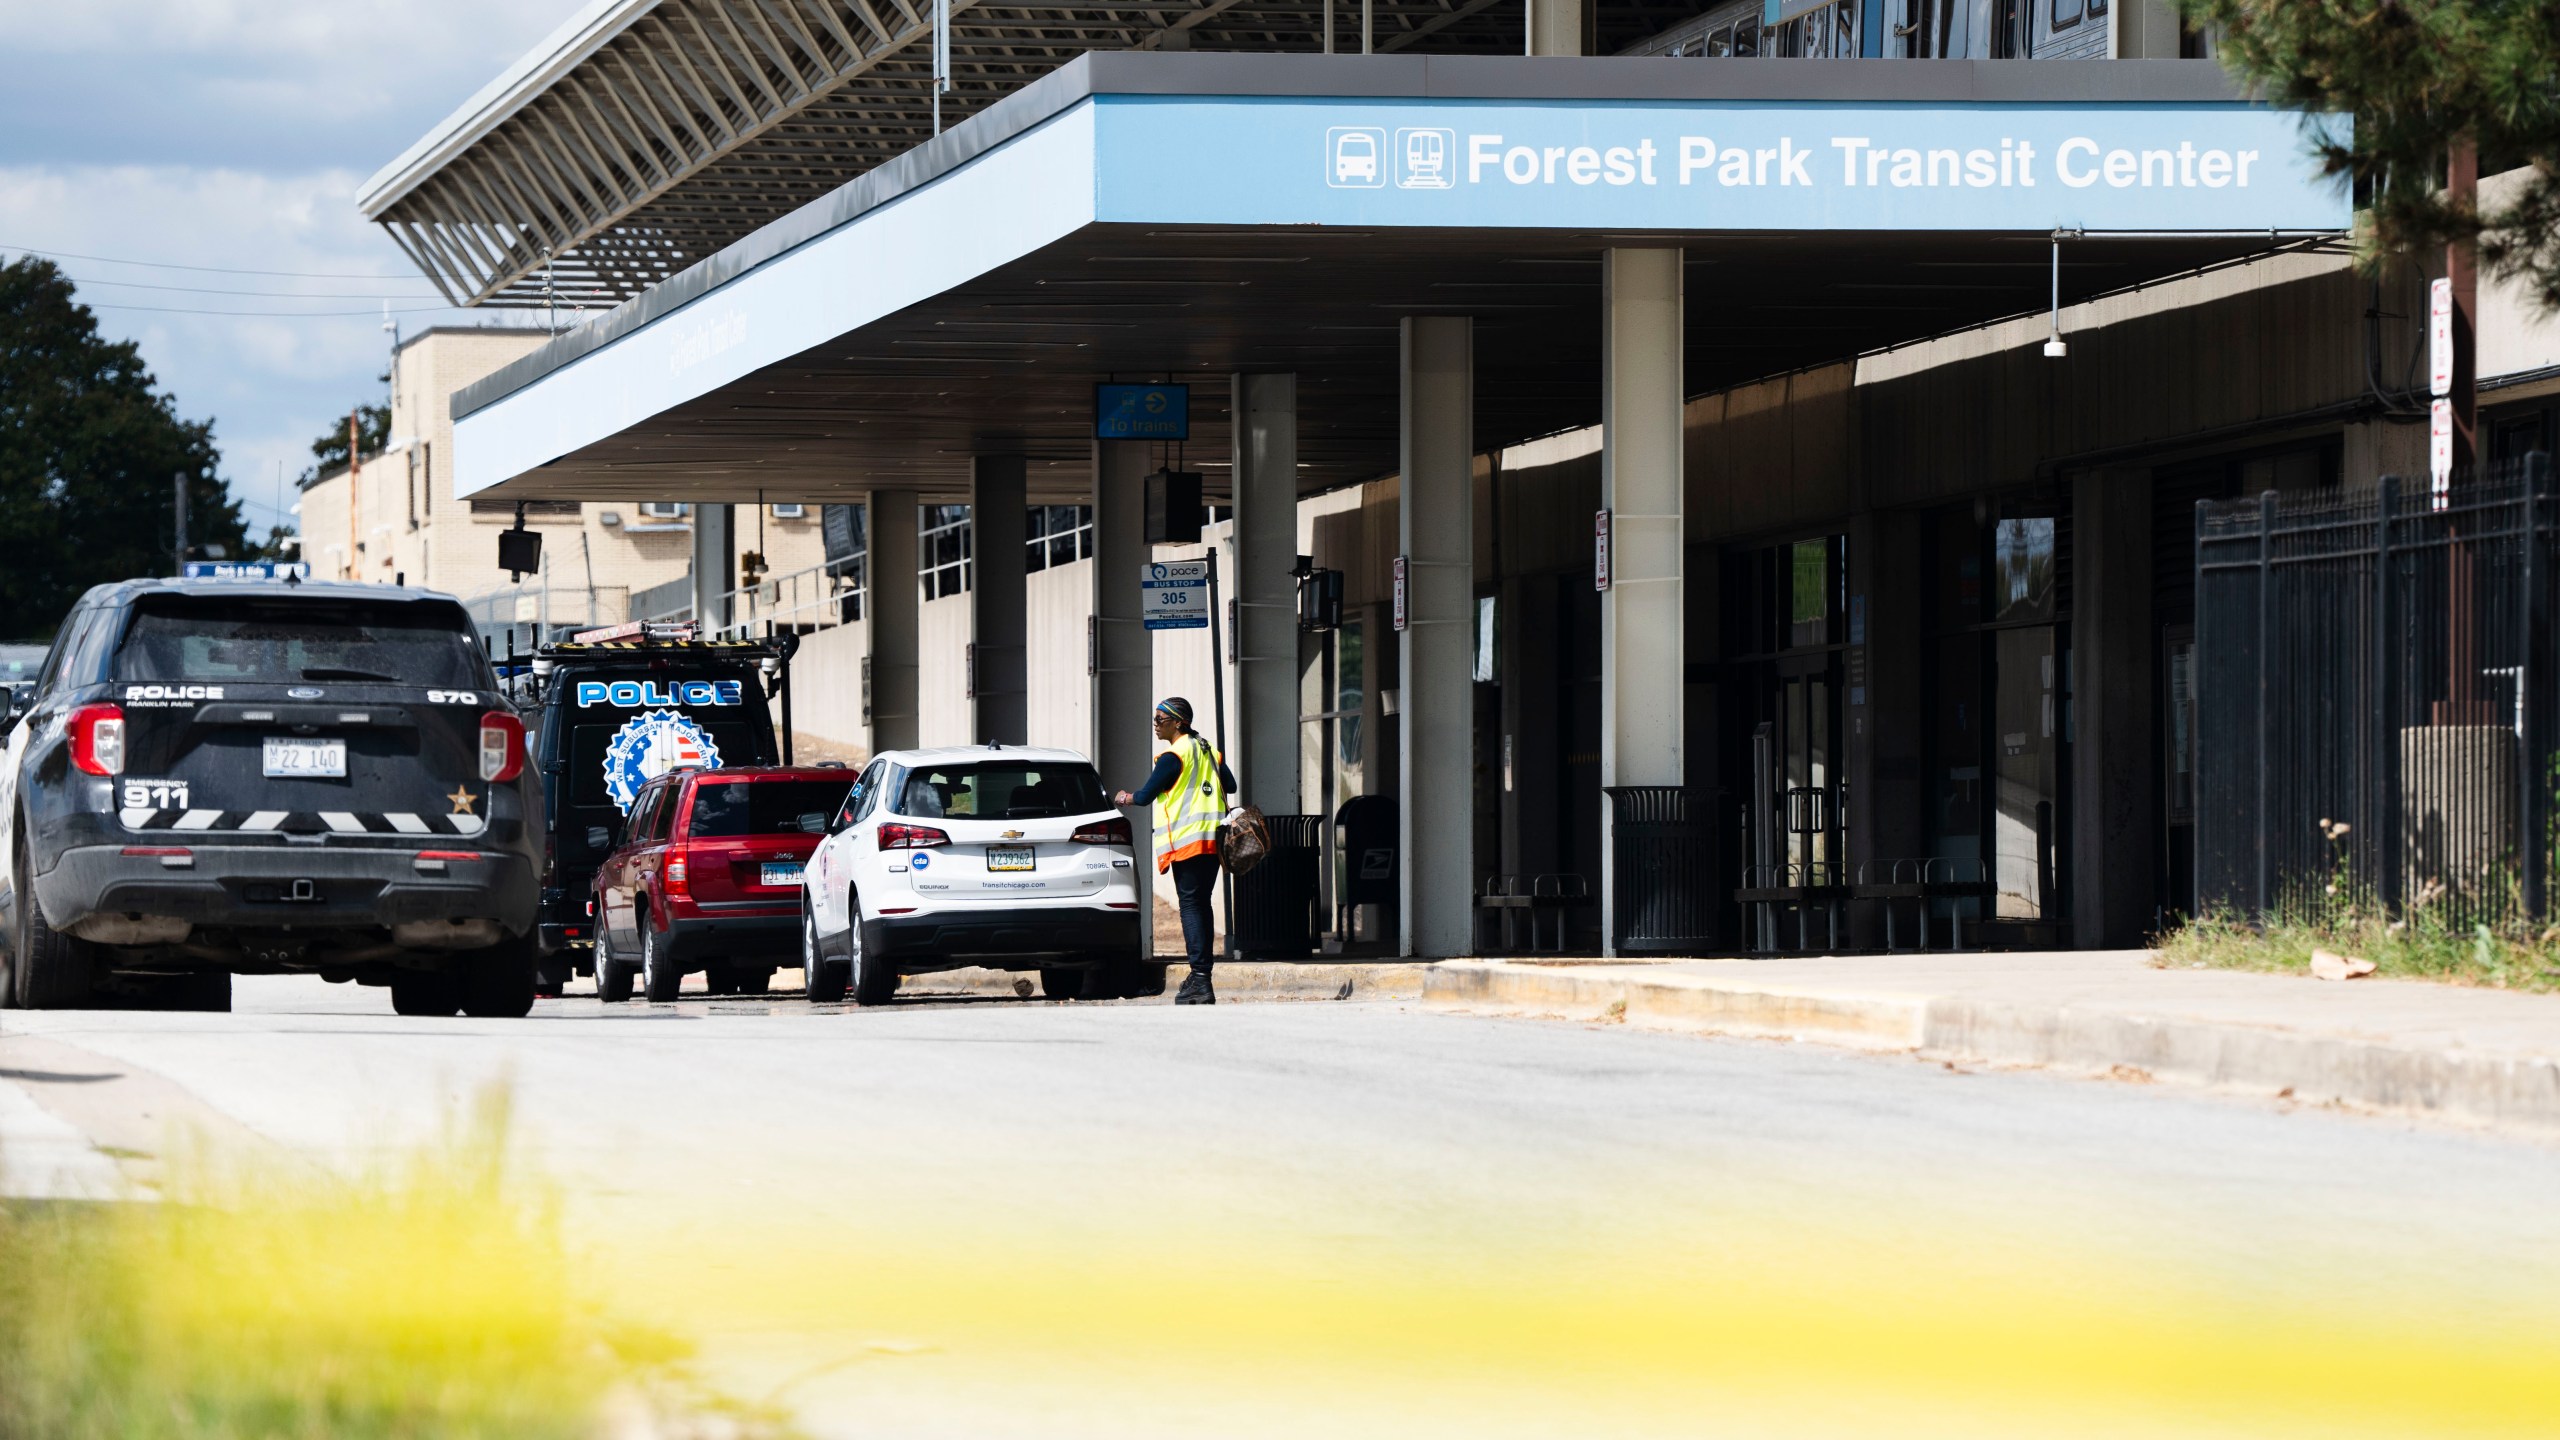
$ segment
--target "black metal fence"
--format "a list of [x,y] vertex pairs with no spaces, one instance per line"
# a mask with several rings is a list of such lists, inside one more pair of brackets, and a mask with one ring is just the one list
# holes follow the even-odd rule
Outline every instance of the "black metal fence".
[[2375,491],[2340,500],[2333,491],[2301,503],[2271,492],[2255,500],[2199,504],[2196,534],[2196,893],[2201,907],[2247,917],[2310,918],[2353,910],[2399,916],[2423,905],[2445,923],[2505,927],[2543,922],[2553,843],[2555,665],[2550,624],[2560,563],[2550,457],[2538,453],[2435,488],[2385,477]]

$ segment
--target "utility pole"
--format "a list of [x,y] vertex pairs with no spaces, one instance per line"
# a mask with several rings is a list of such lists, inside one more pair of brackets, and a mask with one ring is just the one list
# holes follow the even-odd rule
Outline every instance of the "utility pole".
[[351,409],[348,421],[348,444],[349,448],[348,539],[346,554],[346,578],[361,579],[362,573],[359,566],[360,452],[360,409]]
[[188,511],[187,476],[183,471],[173,475],[174,513],[174,551],[176,566],[173,575],[184,577],[188,547]]
[[[2477,276],[2476,245],[2468,238],[2456,241],[2447,247],[2446,270],[2452,294],[2452,374],[2450,386],[2453,466],[2459,472],[2477,465],[2477,382],[2476,359]],[[2477,208],[2478,166],[2476,143],[2467,135],[2450,143],[2447,159],[2448,202],[2459,212],[2467,214]]]

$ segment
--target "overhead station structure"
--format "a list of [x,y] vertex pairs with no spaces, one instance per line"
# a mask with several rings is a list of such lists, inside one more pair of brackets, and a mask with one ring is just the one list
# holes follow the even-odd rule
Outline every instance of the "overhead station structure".
[[[1745,8],[1767,43],[1818,18],[1834,55],[1786,63],[1597,53],[1698,24],[1697,7],[1504,0],[951,7],[955,83],[933,134],[929,10],[899,0],[631,0],[594,6],[371,183],[362,204],[459,301],[590,306],[574,329],[452,398],[458,489],[467,496],[866,505],[873,746],[1030,739],[1032,672],[1071,668],[1091,690],[1089,747],[1112,776],[1144,772],[1157,650],[1142,625],[1145,477],[1176,459],[1171,441],[1098,438],[1098,385],[1188,384],[1186,468],[1204,473],[1235,606],[1226,738],[1249,796],[1268,813],[1333,815],[1355,794],[1392,797],[1400,823],[1392,949],[1427,957],[1474,953],[1487,884],[1570,873],[1596,900],[1573,934],[1613,951],[1659,940],[1662,877],[1636,903],[1617,829],[1654,803],[1695,836],[1689,949],[1816,943],[1862,877],[1903,860],[1945,878],[1922,932],[1973,943],[2115,943],[2158,912],[2162,738],[2152,481],[2123,443],[2302,410],[2259,375],[2283,356],[2203,353],[2252,328],[2226,306],[2179,334],[2158,315],[2284,284],[2328,296],[2349,200],[2318,173],[2299,118],[2251,104],[2206,60],[1901,59],[1900,0]],[[919,733],[918,674],[957,662],[917,643],[918,506],[971,507],[967,733]],[[1032,654],[1021,619],[1026,506],[1092,506],[1090,647]],[[1312,535],[1315,563],[1353,572],[1344,627],[1301,629],[1296,591]],[[2047,329],[2113,305],[2144,338],[2042,358]],[[2142,818],[2108,820],[2098,790],[2120,773]],[[1842,946],[1875,927],[1853,904]]]

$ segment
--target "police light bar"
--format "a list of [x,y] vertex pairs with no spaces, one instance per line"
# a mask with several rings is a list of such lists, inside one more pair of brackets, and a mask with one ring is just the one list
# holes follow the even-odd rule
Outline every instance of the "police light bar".
[[570,637],[571,643],[600,643],[629,639],[688,641],[695,639],[699,629],[695,622],[658,622],[632,621],[616,625],[576,632]]

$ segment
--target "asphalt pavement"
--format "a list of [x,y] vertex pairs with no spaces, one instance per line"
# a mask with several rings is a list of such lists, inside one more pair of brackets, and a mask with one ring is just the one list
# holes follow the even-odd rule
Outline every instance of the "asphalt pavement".
[[[493,1082],[509,1087],[522,1154],[558,1186],[570,1230],[652,1303],[688,1308],[722,1366],[802,1407],[821,1433],[1111,1433],[1131,1420],[1019,1407],[930,1363],[843,1368],[804,1328],[700,1300],[725,1275],[745,1286],[832,1254],[1107,1253],[1247,1242],[1389,1266],[1465,1268],[1491,1249],[1620,1259],[1758,1241],[1819,1250],[1829,1236],[1944,1258],[1955,1243],[1993,1269],[2054,1246],[2111,1270],[2251,1303],[2311,1305],[2344,1316],[2403,1305],[2412,1293],[2474,1316],[2539,1314],[2560,1275],[2560,1148],[2424,1123],[2045,1073],[1968,1070],[1902,1056],[1431,1011],[1413,1003],[1073,1004],[924,993],[880,1011],[810,1006],[795,994],[609,1006],[576,994],[519,1021],[394,1018],[382,992],[299,978],[244,978],[233,1014],[0,1012],[0,1056],[0,1146],[33,1139],[54,1164],[77,1129],[101,1138],[92,1072],[147,1071],[165,1118],[202,1110],[291,1149],[352,1165],[431,1139]],[[935,1353],[933,1341],[872,1337],[859,1354]],[[643,1282],[643,1255],[687,1257]],[[1205,1419],[1173,1407],[1167,1432]]]

